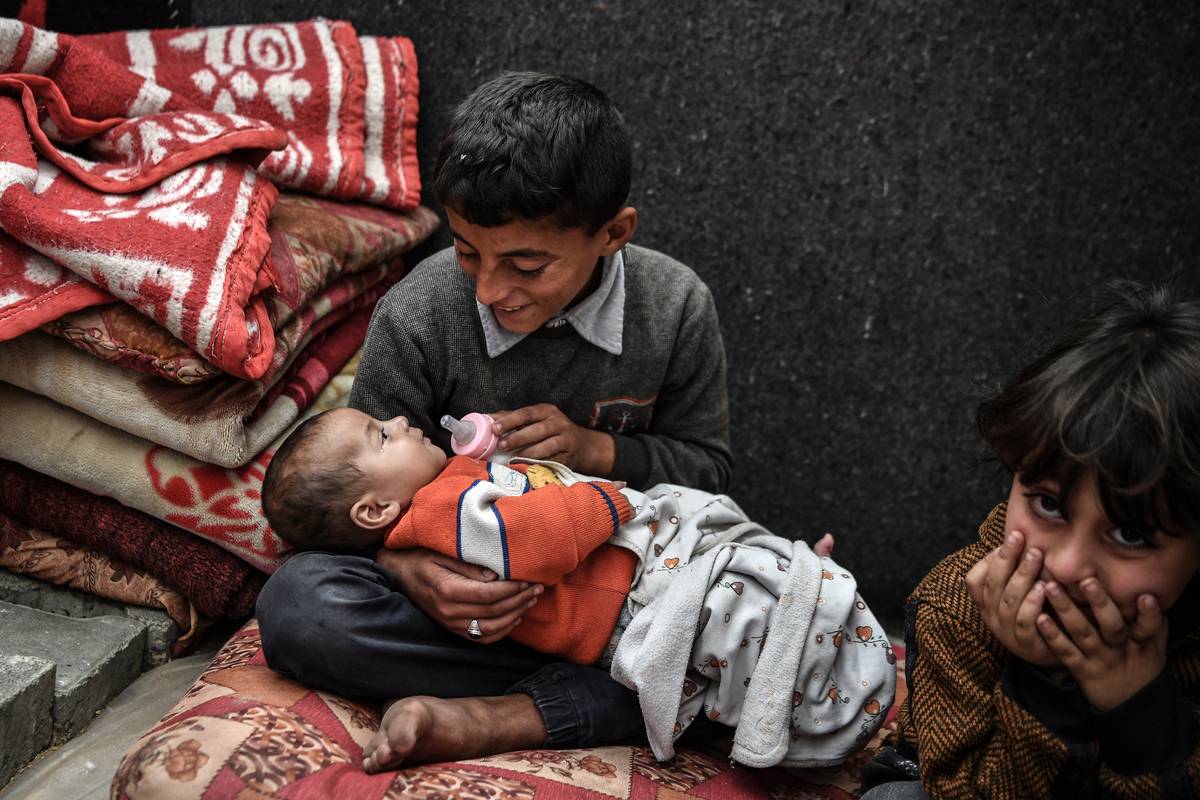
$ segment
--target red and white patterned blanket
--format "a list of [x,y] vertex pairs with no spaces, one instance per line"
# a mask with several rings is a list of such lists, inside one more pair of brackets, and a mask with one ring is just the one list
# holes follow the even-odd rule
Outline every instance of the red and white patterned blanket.
[[415,144],[418,88],[415,51],[407,37],[358,37],[348,22],[317,19],[304,22],[122,32],[80,37],[83,41],[140,75],[208,110],[232,113],[268,122],[287,133],[287,148],[267,157],[260,171],[281,186],[340,199],[363,200],[409,211],[419,203],[420,186]]
[[[143,32],[79,38],[52,33],[12,20],[0,20],[0,141],[6,142],[0,165],[0,340],[11,338],[79,309],[120,299],[157,322],[218,368],[241,378],[258,379],[271,367],[276,341],[263,292],[279,288],[266,224],[278,192],[268,177],[302,189],[412,208],[419,197],[415,152],[416,76],[412,43],[402,37],[358,40],[349,24],[319,20],[291,25]],[[145,74],[177,81],[186,93],[167,88]],[[255,170],[270,150],[280,151]]]
[[[272,284],[266,258],[271,245],[266,223],[278,190],[254,169],[264,153],[287,143],[283,132],[263,122],[234,115],[188,108],[189,102],[169,96],[159,113],[125,119],[106,112],[125,111],[113,97],[117,91],[140,93],[146,81],[72,40],[10,20],[0,20],[0,140],[6,144],[0,159],[0,225],[9,237],[0,284],[0,336],[8,338],[46,320],[38,298],[65,294],[96,299],[95,288],[122,300],[159,322],[225,370],[247,376],[268,362],[275,342],[260,291]],[[58,267],[64,267],[96,288],[82,286]],[[82,117],[80,107],[101,113]]]

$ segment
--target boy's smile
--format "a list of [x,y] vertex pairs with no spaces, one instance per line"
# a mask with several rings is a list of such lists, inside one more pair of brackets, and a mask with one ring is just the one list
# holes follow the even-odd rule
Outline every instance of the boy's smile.
[[503,225],[486,227],[470,223],[450,208],[447,212],[459,266],[475,281],[476,300],[491,309],[500,325],[511,333],[528,334],[539,328],[555,315],[582,299],[594,288],[594,278],[598,279],[600,259],[614,253],[628,241],[636,224],[636,212],[630,207],[619,212],[609,224],[592,236],[581,228],[562,229],[552,218],[529,220],[518,217]]
[[1102,508],[1094,476],[1078,482],[1067,502],[1061,497],[1057,483],[1051,479],[1027,485],[1014,478],[1007,508],[1004,532],[1019,531],[1025,536],[1026,550],[1037,548],[1043,555],[1041,579],[1060,583],[1069,598],[1089,616],[1091,611],[1079,583],[1090,577],[1097,579],[1128,622],[1137,617],[1136,600],[1142,594],[1154,595],[1163,610],[1170,609],[1200,569],[1200,537],[1190,530],[1173,537],[1161,531],[1144,532],[1122,529],[1111,522]]

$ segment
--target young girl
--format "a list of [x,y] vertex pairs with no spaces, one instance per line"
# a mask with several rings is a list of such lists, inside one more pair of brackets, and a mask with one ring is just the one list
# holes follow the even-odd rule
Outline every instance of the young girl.
[[1165,289],[1125,288],[1099,310],[1078,320],[1045,352],[981,407],[976,421],[984,440],[1013,475],[1010,496],[983,521],[979,540],[945,559],[917,586],[906,607],[909,696],[898,717],[898,733],[863,775],[869,798],[1200,797],[1200,626],[1200,304],[1175,301]]

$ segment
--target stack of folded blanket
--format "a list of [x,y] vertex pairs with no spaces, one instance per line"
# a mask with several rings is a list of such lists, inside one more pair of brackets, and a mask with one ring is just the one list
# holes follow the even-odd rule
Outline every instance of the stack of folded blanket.
[[180,625],[180,651],[209,620],[247,618],[264,579],[288,554],[261,515],[258,489],[273,450],[299,418],[343,400],[374,304],[404,273],[402,255],[431,234],[438,217],[421,205],[415,136],[418,86],[413,44],[404,37],[359,37],[348,23],[319,19],[300,23],[65,36],[12,20],[0,20],[0,295],[0,567],[108,597],[164,609]]

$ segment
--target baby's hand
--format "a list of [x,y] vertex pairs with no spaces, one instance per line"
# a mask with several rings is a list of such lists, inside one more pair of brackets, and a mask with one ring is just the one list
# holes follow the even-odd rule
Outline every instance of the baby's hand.
[[1070,672],[1091,705],[1101,711],[1107,711],[1128,700],[1157,677],[1165,667],[1168,624],[1156,599],[1146,593],[1137,598],[1137,617],[1128,625],[1120,611],[1096,578],[1090,576],[1079,584],[1095,620],[1094,625],[1057,582],[1047,584],[1047,594],[1061,624],[1055,622],[1049,614],[1040,614],[1036,620],[1042,636],[1050,649]]
[[817,543],[812,547],[813,553],[819,557],[832,557],[835,542],[832,533],[825,533]]
[[1037,578],[1041,565],[1042,553],[1035,548],[1025,549],[1023,534],[1013,530],[1001,545],[973,566],[965,577],[967,588],[985,624],[1009,652],[1029,663],[1042,667],[1057,666],[1060,662],[1039,632],[1037,622],[1045,601],[1045,586]]

